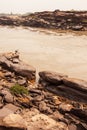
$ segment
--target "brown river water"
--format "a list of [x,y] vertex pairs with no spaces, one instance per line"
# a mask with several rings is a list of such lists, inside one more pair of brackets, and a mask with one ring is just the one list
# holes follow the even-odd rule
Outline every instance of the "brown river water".
[[16,28],[0,27],[0,52],[7,52],[12,51],[19,50],[21,57],[25,61],[31,65],[33,65],[37,70],[37,72],[43,70],[49,70],[67,74],[71,77],[74,77],[87,80],[87,36],[84,35],[80,36],[70,33],[58,33],[46,30],[38,29],[31,29],[33,28],[24,29],[21,27]]

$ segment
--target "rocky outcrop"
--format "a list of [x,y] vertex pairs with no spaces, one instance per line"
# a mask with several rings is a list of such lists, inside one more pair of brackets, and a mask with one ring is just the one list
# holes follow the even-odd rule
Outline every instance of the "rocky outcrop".
[[[36,77],[35,72],[36,74],[35,68],[30,66],[25,64],[25,63],[20,60],[18,52],[14,52],[16,53],[9,53],[1,54],[0,57],[0,130],[27,130],[27,125],[25,120],[20,116],[21,110],[22,112],[22,107],[27,108],[31,107],[30,106],[30,100],[31,100],[29,95],[28,94],[28,86],[35,82]],[[27,90],[26,88],[27,86]]]
[[72,99],[78,101],[86,102],[87,104],[86,98],[87,100],[87,94],[86,96],[87,90],[87,82],[79,79],[69,78],[68,76],[57,73],[45,71],[39,73],[40,78],[39,82],[43,85],[42,86],[46,87],[47,90],[48,88],[48,90],[53,92],[61,96],[63,96],[72,100]]
[[25,63],[19,59],[19,55],[16,53],[7,53],[9,54],[4,54],[0,56],[0,66],[1,66],[5,69],[7,69],[11,71],[11,72],[15,72],[17,74],[27,78],[30,80],[35,80],[36,77],[35,74],[36,71],[35,68]]
[[[26,67],[25,63],[21,64],[20,63],[21,61],[17,52],[13,53],[7,53],[0,55],[0,130],[53,130],[87,130],[87,81],[71,78],[70,79],[67,75],[54,72],[46,71],[39,72],[39,83],[35,82],[36,77],[35,76],[35,68],[33,72],[32,70],[34,69],[27,68]],[[22,66],[19,69],[19,64]],[[30,76],[34,73],[34,76]],[[15,68],[17,68],[17,72],[16,70]]]
[[[41,71],[43,72],[39,72],[40,79],[39,80],[39,87],[51,92],[52,93],[56,94],[57,95],[53,97],[55,98],[50,97],[55,100],[53,100],[57,107],[56,107],[59,112],[64,115],[60,120],[67,123],[68,124],[68,128],[66,129],[71,130],[71,129],[75,130],[82,130],[82,129],[86,130],[87,128],[86,117],[87,119],[87,111],[86,113],[87,107],[87,100],[86,102],[87,96],[87,82],[83,80],[78,79],[70,78],[68,76],[53,72],[45,71]],[[46,108],[46,104],[43,104],[42,109],[43,109],[45,105],[45,109]],[[53,101],[52,100],[48,97],[51,101]],[[57,81],[56,83],[53,81]],[[62,102],[61,100],[62,98]],[[64,102],[63,100],[64,98]],[[65,100],[66,98],[66,102]],[[56,110],[55,112],[57,112]],[[62,82],[59,82],[60,81]],[[58,98],[59,97],[61,98]],[[58,120],[58,117],[57,118]]]
[[17,15],[0,16],[0,25],[18,26],[22,25],[23,26],[35,27],[46,28],[55,29],[68,30],[81,31],[81,30],[85,31],[86,30],[87,32],[87,11],[66,11],[54,10],[56,11],[51,12],[53,11],[48,11],[33,13],[26,15],[17,16]]

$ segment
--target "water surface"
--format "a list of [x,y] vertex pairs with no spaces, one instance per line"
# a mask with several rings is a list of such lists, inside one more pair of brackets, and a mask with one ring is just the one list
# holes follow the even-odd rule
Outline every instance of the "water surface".
[[51,31],[41,30],[40,29],[38,30],[30,28],[28,29],[23,29],[22,27],[18,28],[12,28],[4,27],[0,27],[0,52],[7,52],[12,51],[19,50],[20,53],[23,60],[32,65],[38,70],[36,71],[47,70],[56,71],[62,73],[68,74],[69,76],[78,78],[85,79],[87,80],[87,36],[84,35],[80,36],[74,35],[70,33],[67,34],[63,33],[62,34],[58,33],[52,33]]

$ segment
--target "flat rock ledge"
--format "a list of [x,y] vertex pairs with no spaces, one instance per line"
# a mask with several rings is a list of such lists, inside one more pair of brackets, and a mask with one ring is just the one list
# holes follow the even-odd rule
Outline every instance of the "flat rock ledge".
[[55,93],[59,95],[67,98],[73,100],[81,102],[83,102],[87,103],[87,81],[82,80],[80,79],[70,78],[66,75],[61,74],[53,72],[45,71],[41,71],[43,72],[39,72],[40,80],[39,78],[39,83],[43,86],[50,91]]
[[35,68],[27,64],[20,60],[19,55],[16,51],[15,53],[11,53],[1,54],[0,57],[0,66],[1,66],[5,69],[12,71],[10,72],[15,72],[15,73],[24,77],[26,77],[30,80],[35,80],[36,78],[36,74],[35,76],[36,72]]

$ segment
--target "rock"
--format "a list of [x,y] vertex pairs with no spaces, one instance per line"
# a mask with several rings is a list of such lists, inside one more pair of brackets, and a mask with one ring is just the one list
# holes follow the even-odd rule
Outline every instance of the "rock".
[[57,85],[48,85],[46,88],[47,90],[59,96],[61,96],[70,100],[76,101],[84,103],[87,103],[87,99],[86,101],[87,97],[87,96],[86,92],[81,91],[77,90],[74,88],[75,89],[71,88],[74,86],[71,87],[63,85],[55,86]]
[[61,120],[62,121],[64,117],[63,117],[62,113],[61,115],[58,111],[55,111],[52,116],[52,118],[56,120],[57,121]]
[[2,108],[4,104],[3,103],[3,98],[4,97],[0,96],[0,108]]
[[61,102],[58,98],[57,96],[53,96],[53,102],[57,105],[61,104]]
[[11,83],[12,82],[12,78],[11,81],[6,82],[3,86],[9,89],[15,85],[15,82]]
[[31,97],[27,97],[25,94],[25,96],[21,96],[16,98],[16,102],[21,105],[27,108],[31,107],[30,106],[31,101]]
[[38,83],[39,88],[41,88],[45,87],[49,85],[49,82],[48,82],[44,80],[40,77],[39,82],[38,80],[39,85]]
[[[48,129],[52,130],[50,129],[54,127],[54,126],[58,128],[59,128],[59,127],[56,121],[52,119],[44,114],[38,114],[32,117],[33,124],[36,124],[33,126],[37,126],[40,127],[38,129],[42,128],[41,125],[42,125],[44,129],[48,130]],[[40,125],[38,125],[38,124],[39,124]]]
[[3,99],[1,95],[0,97],[0,101],[1,103]]
[[19,79],[17,82],[18,84],[23,86],[27,86],[27,80],[23,78],[24,79]]
[[15,113],[21,110],[22,109],[12,104],[8,104],[3,107],[6,108],[10,110],[14,113]]
[[25,130],[20,128],[14,128],[16,127],[12,128],[14,127],[10,127],[0,126],[0,130]]
[[39,95],[41,95],[41,91],[37,89],[30,89],[29,92],[31,93],[35,93]]
[[11,79],[8,81],[4,79],[3,78],[0,82],[0,89],[4,88],[2,87],[8,88],[12,88],[10,87],[14,86],[14,83],[11,83],[11,80],[13,79]]
[[77,31],[81,31],[83,28],[83,26],[78,25],[76,26],[72,26],[72,30]]
[[68,130],[77,130],[77,126],[75,124],[71,124],[68,126]]
[[52,84],[54,85],[49,84],[45,87],[47,90],[58,95],[58,96],[62,96],[71,100],[77,101],[85,103],[87,103],[87,99],[86,101],[87,97],[87,82],[83,80],[72,78],[65,77],[61,80],[63,80],[63,84],[61,85],[56,85]]
[[36,72],[35,68],[25,63],[20,60],[19,61],[18,63],[13,63],[12,60],[14,59],[15,55],[14,53],[9,53],[11,54],[4,54],[0,56],[0,65],[4,68],[16,73],[17,74],[21,75],[22,76],[26,77],[30,80],[35,80],[36,78],[35,74]]
[[87,123],[85,128],[81,123],[80,123],[78,123],[77,126],[77,130],[87,130]]
[[71,113],[76,116],[85,121],[87,121],[87,110],[78,109],[74,108],[72,108],[70,112]]
[[19,63],[19,59],[18,58],[14,58],[12,62],[16,64]]
[[3,75],[6,77],[10,77],[10,78],[14,77],[14,74],[10,72],[7,72]]
[[12,113],[13,113],[13,111],[7,108],[3,107],[4,108],[0,109],[0,119],[1,119],[6,116]]
[[10,93],[8,94],[4,97],[4,101],[8,103],[13,103],[14,102],[13,97]]
[[33,67],[21,62],[19,63],[21,64],[15,65],[14,65],[10,68],[18,74],[28,78],[30,80],[34,80],[36,78],[35,75],[35,69]]
[[15,60],[15,58],[19,60],[19,53],[16,49],[14,53],[10,52],[9,53],[5,53],[5,56],[8,60],[13,61],[14,58]]
[[[31,13],[24,16],[25,15],[16,16],[12,15],[8,16],[5,16],[1,15],[0,18],[0,25],[18,26],[22,26],[35,27],[43,28],[54,29],[68,30],[70,30],[68,29],[77,31],[86,30],[87,30],[87,11],[64,11],[56,10],[54,11],[50,11],[36,12],[31,14]],[[16,63],[19,61],[15,60],[14,59],[14,63]],[[16,53],[18,52],[16,51],[15,51]]]
[[1,94],[4,96],[4,101],[8,103],[13,103],[14,102],[12,94],[7,90],[2,90],[0,93]]
[[76,126],[81,125],[79,126],[85,128],[85,130],[87,130],[87,123],[85,121],[84,123],[82,122],[80,123]]
[[45,102],[43,101],[41,101],[39,106],[39,110],[42,112],[46,111],[47,107]]
[[51,108],[50,110],[50,106],[49,108],[44,101],[41,101],[39,105],[39,108],[38,108],[40,112],[42,112],[46,114],[52,114],[53,112]]
[[40,102],[41,101],[44,99],[44,96],[42,95],[38,96],[37,96],[32,100]]
[[[3,118],[1,122],[0,120],[0,127],[3,129],[1,130],[5,130],[7,129],[7,130],[27,130],[27,124],[23,118],[18,114],[9,114],[9,115]],[[5,129],[4,128],[7,128]]]
[[87,130],[85,127],[83,127],[80,123],[78,124],[71,124],[68,126],[68,130]]
[[39,76],[44,80],[52,84],[56,84],[57,85],[62,84],[62,80],[64,77],[68,77],[65,75],[54,72],[46,71],[41,71],[43,72],[39,72]]
[[[0,85],[0,91],[3,89],[2,82],[1,80]],[[1,97],[1,93],[0,95]]]
[[72,78],[63,78],[63,82],[66,86],[70,86],[69,87],[82,92],[87,93],[87,82],[83,80]]
[[[31,118],[36,115],[41,113],[39,111],[39,110],[33,107],[30,109],[23,109],[21,113],[20,113],[23,118],[27,121],[28,119],[28,121],[32,121],[32,119]],[[29,123],[29,125],[30,125],[30,124]]]
[[0,78],[3,78],[4,77],[4,73],[2,72],[0,72]]
[[60,104],[58,109],[62,112],[65,113],[66,112],[70,112],[73,107],[73,106],[69,104],[62,103]]
[[3,108],[4,104],[2,103],[0,103],[0,109]]

